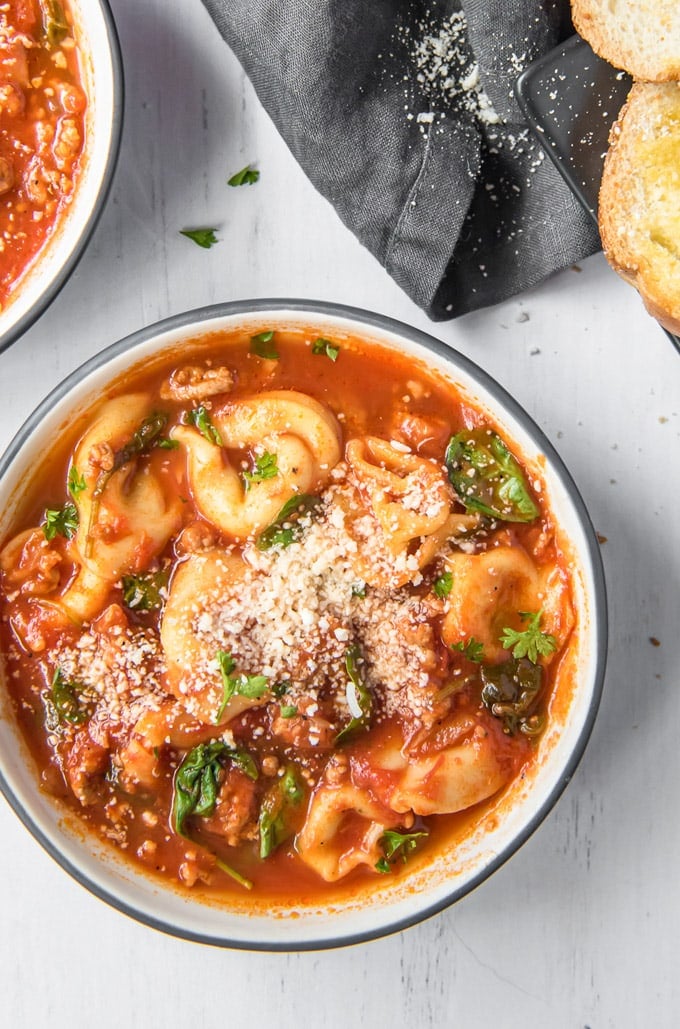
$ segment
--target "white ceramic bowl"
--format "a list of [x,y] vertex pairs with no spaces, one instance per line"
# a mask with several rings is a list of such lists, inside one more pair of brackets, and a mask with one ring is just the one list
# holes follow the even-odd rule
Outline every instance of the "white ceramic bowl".
[[82,58],[83,83],[88,99],[85,146],[80,175],[72,202],[57,226],[56,230],[20,284],[13,300],[0,314],[0,352],[10,345],[35,321],[58,294],[77,264],[95,227],[106,200],[118,157],[123,115],[123,75],[119,44],[108,0],[71,0],[77,40]]
[[451,904],[478,885],[515,852],[541,822],[571,778],[591,732],[602,689],[606,650],[606,599],[599,547],[581,497],[556,452],[530,418],[504,390],[469,360],[432,337],[381,316],[329,304],[299,301],[260,300],[228,304],[180,315],[143,330],[108,348],[70,375],[27,420],[0,463],[0,539],[5,533],[20,494],[23,476],[76,411],[85,408],[110,380],[143,359],[205,333],[241,327],[248,335],[267,328],[305,326],[314,334],[338,339],[348,332],[416,356],[450,379],[481,408],[489,411],[503,433],[516,444],[529,464],[541,464],[552,510],[569,542],[572,554],[578,624],[574,674],[576,683],[560,717],[552,719],[541,746],[540,756],[525,781],[515,783],[504,800],[495,829],[474,833],[452,859],[445,854],[414,875],[361,904],[346,902],[325,910],[276,911],[266,914],[236,912],[202,904],[158,885],[91,840],[69,830],[59,808],[39,789],[36,772],[15,726],[6,701],[0,719],[0,789],[29,830],[67,871],[98,896],[143,922],[184,938],[233,947],[269,950],[316,949],[371,939],[413,924]]

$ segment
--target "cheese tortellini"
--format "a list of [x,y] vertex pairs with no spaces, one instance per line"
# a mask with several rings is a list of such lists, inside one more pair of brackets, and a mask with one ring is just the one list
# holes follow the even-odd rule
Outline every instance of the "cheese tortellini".
[[[244,539],[265,529],[293,496],[314,493],[327,482],[340,457],[340,430],[334,415],[325,405],[299,392],[280,390],[230,401],[212,413],[211,418],[217,434],[209,440],[195,428],[178,425],[171,434],[186,450],[188,458],[188,477],[197,507],[206,518],[231,538]],[[271,476],[247,479],[229,456],[230,452],[270,456]]]

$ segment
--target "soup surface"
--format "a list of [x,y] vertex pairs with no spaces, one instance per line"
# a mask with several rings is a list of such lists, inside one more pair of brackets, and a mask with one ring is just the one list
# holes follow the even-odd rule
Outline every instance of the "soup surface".
[[38,470],[0,552],[1,641],[9,691],[45,788],[64,800],[88,826],[150,871],[196,891],[297,904],[366,892],[421,865],[492,815],[499,798],[537,757],[559,668],[568,652],[574,620],[569,572],[536,469],[526,470],[487,418],[448,382],[406,356],[353,337],[328,339],[305,331],[263,327],[254,337],[237,331],[196,340],[121,379],[57,442]]
[[53,233],[62,214],[71,202],[77,180],[83,146],[86,99],[81,83],[77,52],[68,6],[58,0],[8,0],[0,5],[0,311],[10,302],[21,278]]

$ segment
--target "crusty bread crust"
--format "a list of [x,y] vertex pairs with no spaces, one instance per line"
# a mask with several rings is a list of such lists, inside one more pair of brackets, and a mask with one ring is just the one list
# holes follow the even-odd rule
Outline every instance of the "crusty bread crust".
[[577,31],[590,44],[594,51],[614,66],[628,72],[635,78],[653,82],[680,80],[680,0],[572,0],[572,18]]
[[678,215],[680,211],[680,165],[677,158],[680,151],[680,83],[635,83],[612,131],[609,151],[606,157],[599,201],[600,232],[605,255],[614,269],[637,288],[648,310],[669,331],[680,334],[680,237]]

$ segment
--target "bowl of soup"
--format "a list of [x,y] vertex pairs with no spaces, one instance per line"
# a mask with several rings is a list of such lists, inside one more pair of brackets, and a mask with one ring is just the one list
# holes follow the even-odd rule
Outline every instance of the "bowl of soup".
[[597,541],[578,491],[551,445],[518,404],[480,368],[429,335],[378,315],[324,303],[258,300],[209,308],[162,321],[105,350],[68,377],[28,420],[0,463],[0,704],[0,787],[21,820],[64,868],[95,894],[147,924],[188,939],[233,947],[279,950],[331,947],[374,938],[415,923],[463,897],[514,853],[543,819],[573,774],[590,733],[601,693],[606,646],[605,592]]
[[34,322],[56,296],[80,258],[102,210],[115,168],[122,122],[122,70],[116,33],[107,0],[9,0],[0,11],[0,266],[0,351],[14,341]]

